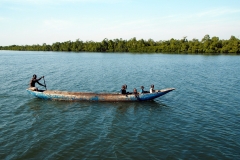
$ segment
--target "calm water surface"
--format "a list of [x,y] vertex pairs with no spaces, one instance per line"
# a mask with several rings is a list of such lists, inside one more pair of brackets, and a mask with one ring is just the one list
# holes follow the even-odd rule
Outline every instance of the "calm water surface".
[[[0,159],[239,159],[240,155],[240,72],[240,56],[213,56],[191,55],[143,54],[90,53],[44,52],[24,52],[0,51]],[[86,91],[101,92],[118,92],[123,84],[128,84],[128,91],[132,91],[136,87],[139,91],[141,84],[148,90],[151,84],[154,84],[156,89],[172,87],[177,89],[151,102],[111,103],[89,102],[69,102],[47,101],[35,98],[27,94],[26,89],[33,74],[40,76],[44,75],[48,90]]]

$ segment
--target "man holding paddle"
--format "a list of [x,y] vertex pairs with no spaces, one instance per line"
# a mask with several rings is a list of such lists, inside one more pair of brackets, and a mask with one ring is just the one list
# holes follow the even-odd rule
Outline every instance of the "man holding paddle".
[[[29,89],[33,91],[38,91],[38,89],[39,88],[35,87],[35,83],[39,83],[38,84],[45,87],[46,89],[46,85],[41,84],[39,81],[40,80],[43,78],[44,80],[44,76],[40,77],[42,78],[37,79],[37,75],[34,74],[33,77],[30,82],[30,88]],[[45,79],[44,82],[45,84]]]

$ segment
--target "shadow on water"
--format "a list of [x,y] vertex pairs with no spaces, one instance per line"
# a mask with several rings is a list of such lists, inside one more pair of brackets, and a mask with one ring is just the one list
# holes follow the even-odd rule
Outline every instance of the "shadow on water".
[[121,113],[125,113],[128,109],[133,108],[134,110],[135,111],[140,110],[138,109],[145,110],[156,110],[160,111],[166,108],[168,108],[170,107],[165,104],[159,102],[151,101],[147,101],[145,102],[132,102],[122,103],[118,102],[120,103],[115,103],[114,106],[117,107],[117,111]]
[[134,102],[94,102],[84,101],[80,102],[58,101],[50,101],[38,99],[32,99],[25,103],[25,106],[29,107],[30,110],[34,111],[34,115],[32,116],[39,116],[42,114],[55,114],[68,113],[72,113],[76,114],[81,112],[82,111],[92,110],[90,111],[95,113],[97,112],[101,113],[107,111],[114,110],[119,114],[127,114],[130,112],[134,114],[141,113],[160,113],[167,110],[171,109],[171,107],[159,101],[158,102],[154,101]]
[[53,106],[59,108],[59,109],[64,108],[67,106],[69,107],[73,106],[74,107],[76,106],[84,108],[85,107],[95,106],[98,107],[115,107],[119,110],[124,110],[128,108],[144,108],[149,109],[147,108],[158,109],[169,108],[171,107],[159,101],[158,102],[154,101],[150,101],[134,102],[96,102],[86,101],[78,102],[60,101],[54,101],[44,100],[35,98],[30,100],[24,105],[27,106],[33,110],[38,110],[42,108],[40,107],[51,107]]

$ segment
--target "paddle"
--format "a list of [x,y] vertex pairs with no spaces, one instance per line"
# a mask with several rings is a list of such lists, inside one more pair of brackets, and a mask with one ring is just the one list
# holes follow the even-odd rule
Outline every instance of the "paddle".
[[44,84],[46,86],[44,86],[47,91],[45,80],[43,76]]

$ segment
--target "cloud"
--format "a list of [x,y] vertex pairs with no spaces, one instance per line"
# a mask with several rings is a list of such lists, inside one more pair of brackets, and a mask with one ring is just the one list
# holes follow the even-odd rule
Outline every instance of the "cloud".
[[4,17],[0,17],[0,21],[3,21],[5,18]]
[[69,3],[119,3],[124,1],[126,0],[1,0],[2,2],[9,3],[24,4],[22,3],[27,4],[39,4],[37,5],[41,4],[44,5],[48,4],[52,4]]
[[209,16],[207,17],[211,16],[209,17],[215,17],[225,15],[237,13],[240,13],[240,12],[239,8],[237,11],[236,9],[218,8],[219,9],[215,9],[207,11],[202,12],[197,14],[198,17],[204,17]]
[[6,17],[0,17],[0,22],[2,22],[8,20],[8,18]]
[[73,26],[72,21],[67,20],[55,19],[47,19],[49,20],[44,20],[43,23],[43,28],[45,28],[47,30],[53,30],[58,31],[66,29],[70,29]]

